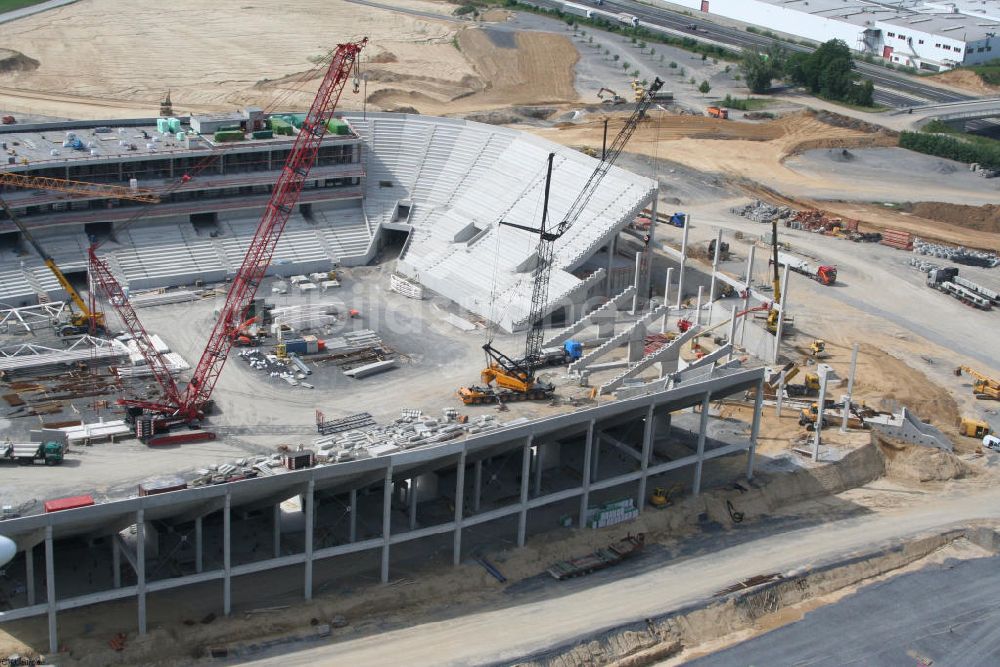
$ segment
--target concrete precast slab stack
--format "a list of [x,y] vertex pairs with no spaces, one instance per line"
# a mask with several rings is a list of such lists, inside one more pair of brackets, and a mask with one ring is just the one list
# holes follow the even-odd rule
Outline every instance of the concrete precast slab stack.
[[796,213],[795,209],[785,206],[776,206],[760,200],[756,199],[745,205],[731,208],[730,212],[735,215],[747,218],[753,221],[763,223],[770,223],[773,219],[786,220],[793,217]]

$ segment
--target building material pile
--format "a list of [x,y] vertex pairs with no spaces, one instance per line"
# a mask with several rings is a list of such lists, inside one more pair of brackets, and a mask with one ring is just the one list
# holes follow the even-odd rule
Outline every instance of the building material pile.
[[110,341],[89,336],[82,336],[63,349],[33,344],[20,344],[0,348],[0,372],[10,373],[23,372],[33,372],[45,367],[70,365],[80,363],[100,362],[114,360],[128,355],[128,348],[119,341]]
[[980,251],[959,246],[950,246],[928,242],[918,238],[913,238],[912,250],[920,255],[931,256],[948,260],[960,264],[985,267],[995,267],[1000,266],[1000,256],[992,252]]
[[607,503],[597,507],[588,507],[585,522],[588,527],[595,529],[618,524],[638,518],[639,511],[635,504],[635,499],[630,497]]
[[729,211],[735,215],[747,218],[753,221],[763,223],[769,223],[776,219],[780,221],[787,220],[793,217],[797,212],[793,209],[786,206],[776,206],[760,200],[754,200],[750,203],[742,206],[732,207]]
[[188,290],[160,290],[138,293],[133,293],[129,295],[129,302],[135,308],[151,307],[155,306],[186,302],[197,300],[200,296],[196,293]]
[[881,244],[895,248],[908,251],[913,249],[914,245],[914,236],[910,233],[902,230],[886,229],[882,233],[882,237]]

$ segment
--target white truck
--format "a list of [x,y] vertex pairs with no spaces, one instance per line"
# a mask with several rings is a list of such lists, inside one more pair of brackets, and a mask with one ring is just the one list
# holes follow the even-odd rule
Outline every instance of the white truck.
[[635,16],[630,14],[624,13],[619,13],[618,18],[619,22],[625,25],[632,27],[639,27],[639,19]]
[[563,11],[566,13],[575,15],[591,19],[595,16],[593,10],[588,7],[570,2],[563,2]]

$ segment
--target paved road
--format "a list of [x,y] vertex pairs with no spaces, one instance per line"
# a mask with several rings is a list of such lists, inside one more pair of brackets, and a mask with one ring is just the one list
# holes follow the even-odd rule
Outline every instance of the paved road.
[[[775,41],[771,38],[733,27],[721,25],[700,17],[687,15],[661,8],[653,7],[635,0],[606,0],[599,9],[610,12],[625,12],[636,16],[643,22],[668,28],[673,31],[697,37],[707,38],[740,48],[751,47],[766,47]],[[874,82],[876,87],[875,100],[878,104],[899,108],[919,105],[928,102],[944,102],[964,100],[973,97],[922,83],[914,77],[892,71],[880,66],[857,61],[854,68]],[[562,0],[526,0],[536,5],[554,9],[563,7]],[[782,41],[783,46],[791,51],[808,52],[812,48]],[[577,0],[578,4],[592,4],[583,0]]]
[[871,667],[890,667],[919,664],[980,666],[1000,664],[1000,628],[997,601],[1000,597],[999,556],[943,564],[874,584],[835,604],[810,612],[802,620],[712,655],[687,663],[691,667],[736,667],[789,664],[791,655],[797,665],[840,667],[844,665],[865,665]]
[[508,662],[591,636],[604,630],[659,615],[709,597],[722,588],[752,575],[787,571],[847,555],[893,540],[979,518],[1000,518],[1000,489],[985,489],[950,499],[929,499],[927,505],[881,514],[868,514],[768,536],[707,555],[688,558],[654,570],[547,599],[422,624],[285,655],[264,658],[249,664],[282,665],[344,664],[358,667],[394,664],[403,655],[408,666],[471,665]]

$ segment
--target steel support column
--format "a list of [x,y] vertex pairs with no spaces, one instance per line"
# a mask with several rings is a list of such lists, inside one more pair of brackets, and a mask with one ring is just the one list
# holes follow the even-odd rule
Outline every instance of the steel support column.
[[586,522],[586,515],[589,504],[589,495],[590,491],[592,459],[596,421],[595,419],[591,419],[588,426],[585,442],[583,463],[581,468],[582,478],[582,489],[578,525],[580,529],[585,528]]
[[699,423],[699,432],[697,444],[697,457],[692,488],[692,494],[696,496],[700,493],[704,459],[704,452],[711,394],[707,392],[701,404],[701,415]]
[[462,450],[456,471],[456,484],[454,504],[455,509],[454,516],[454,523],[455,525],[453,547],[453,565],[458,565],[461,561],[461,551],[462,523],[464,515],[464,499],[466,458],[467,454],[465,449]]
[[525,543],[528,506],[529,486],[530,467],[532,452],[532,446],[534,435],[527,436],[523,449],[522,462],[520,500],[520,509],[518,521],[517,542],[518,547],[523,547]]

